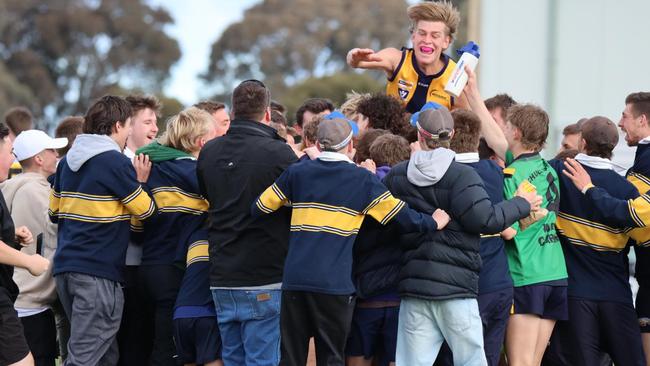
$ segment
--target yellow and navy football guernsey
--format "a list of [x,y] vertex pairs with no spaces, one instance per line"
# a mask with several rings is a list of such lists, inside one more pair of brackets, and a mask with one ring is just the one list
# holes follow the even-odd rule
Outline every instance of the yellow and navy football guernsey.
[[[509,270],[507,256],[505,250],[505,242],[498,233],[494,235],[481,235],[480,248],[479,252],[482,262],[482,266],[479,275],[479,294],[484,294],[501,290],[513,287],[513,283]],[[493,205],[503,202],[504,178],[502,170],[494,161],[488,160],[479,160],[478,162],[466,163],[470,166],[478,173],[484,183],[484,187]]]
[[182,157],[153,163],[150,175],[145,186],[152,196],[158,209],[158,214],[145,222],[143,226],[138,225],[138,230],[143,230],[141,236],[143,251],[141,265],[171,264],[184,261],[185,253],[180,235],[182,227],[197,227],[206,220],[204,215],[208,209],[208,203],[200,194],[196,170],[196,159],[192,157]]
[[208,250],[208,232],[206,228],[200,228],[189,235],[183,246],[186,254],[185,259],[185,271],[175,304],[174,319],[185,318],[208,317],[216,317],[216,312],[210,289],[209,280],[209,274],[210,266]]
[[[629,283],[628,256],[629,251],[627,229],[613,225],[591,200],[579,191],[567,176],[563,174],[564,164],[562,160],[552,160],[548,163],[557,171],[562,198],[556,223],[563,250],[569,276],[568,283],[568,297],[594,301],[612,301],[632,304],[632,294]],[[635,199],[639,195],[636,188],[613,170],[609,169],[598,169],[582,165],[591,177],[593,183],[606,190],[614,197],[621,200]]]
[[[636,242],[637,247],[635,249],[637,260],[635,267],[635,275],[640,285],[650,286],[650,228],[638,228],[631,231],[630,235]],[[650,144],[647,143],[643,144],[638,144],[633,165],[627,172],[627,179],[637,188],[640,193],[644,194],[650,190]]]
[[252,206],[253,216],[268,214],[289,203],[292,208],[289,248],[284,268],[282,289],[287,290],[304,291],[336,295],[348,295],[355,292],[352,277],[353,245],[364,218],[370,216],[384,225],[394,220],[403,231],[432,231],[437,229],[435,221],[429,216],[418,213],[408,208],[404,202],[393,197],[376,176],[348,161],[326,161],[320,157],[315,160],[293,164],[268,188],[264,191]]
[[71,272],[82,273],[115,281],[122,282],[126,251],[129,240],[131,217],[144,220],[155,214],[155,205],[147,193],[136,179],[136,173],[130,160],[120,153],[115,144],[116,150],[105,151],[90,158],[76,171],[71,170],[66,157],[59,163],[51,192],[49,212],[52,222],[58,222],[58,243],[54,258],[53,275]]
[[454,103],[454,98],[443,89],[451,76],[456,64],[447,54],[441,54],[441,58],[444,63],[443,67],[438,73],[431,75],[426,75],[418,66],[416,58],[413,49],[402,48],[402,56],[400,61],[392,76],[388,78],[386,89],[386,94],[395,96],[403,102],[408,112],[413,113],[420,111],[423,105],[429,102],[435,102],[451,110]]

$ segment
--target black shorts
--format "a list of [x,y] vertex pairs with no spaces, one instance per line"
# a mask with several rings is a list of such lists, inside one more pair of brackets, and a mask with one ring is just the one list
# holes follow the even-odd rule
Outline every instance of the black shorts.
[[642,333],[650,333],[650,287],[644,286],[640,286],[637,293],[635,306],[640,328]]
[[[56,325],[53,311],[49,309],[45,311],[31,316],[19,318],[23,326],[26,340],[35,360],[46,362],[50,361],[53,363],[58,354]],[[40,363],[36,362],[37,366]]]
[[0,365],[7,365],[15,363],[25,358],[30,353],[29,348],[25,339],[22,325],[13,306],[13,303],[4,289],[0,287]]
[[222,344],[216,316],[212,317],[182,318],[173,320],[174,332],[174,339],[178,356],[177,361],[183,364],[191,363],[202,364],[221,359]]
[[560,320],[568,320],[568,311],[567,286],[555,286],[540,284],[534,284],[514,288],[514,299],[511,314],[535,314],[545,319]]
[[349,337],[347,341],[346,350],[346,356],[362,356],[366,359],[370,359],[376,355],[380,365],[386,365],[391,362],[395,362],[395,358],[397,335],[397,329],[399,314],[399,306],[376,308],[355,308],[352,320]]

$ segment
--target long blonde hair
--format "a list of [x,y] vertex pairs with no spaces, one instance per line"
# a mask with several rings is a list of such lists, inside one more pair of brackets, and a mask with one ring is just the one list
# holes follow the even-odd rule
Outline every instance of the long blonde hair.
[[214,121],[212,116],[207,112],[195,107],[190,107],[169,118],[166,125],[166,132],[159,138],[159,143],[166,146],[189,153],[199,150],[201,148],[197,144],[197,139],[209,133],[214,127]]

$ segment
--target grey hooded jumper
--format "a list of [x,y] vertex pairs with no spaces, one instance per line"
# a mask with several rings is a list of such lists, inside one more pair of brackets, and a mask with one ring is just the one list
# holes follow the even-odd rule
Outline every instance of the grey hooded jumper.
[[480,234],[497,234],[530,213],[530,205],[526,200],[518,197],[493,205],[484,187],[481,179],[474,169],[454,161],[455,154],[450,150],[441,148],[430,151],[421,151],[414,154],[409,161],[396,165],[385,178],[384,182],[394,196],[404,201],[412,208],[421,212],[432,213],[437,208],[444,209],[453,219],[444,230],[433,233],[423,234],[410,233],[400,236],[400,243],[404,250],[399,286],[400,295],[431,300],[441,300],[457,298],[475,298],[478,294],[478,275],[481,268],[481,261],[479,253]]

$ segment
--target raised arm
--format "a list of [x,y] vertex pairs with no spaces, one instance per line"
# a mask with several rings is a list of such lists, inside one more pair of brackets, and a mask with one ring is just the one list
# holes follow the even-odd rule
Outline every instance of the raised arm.
[[397,67],[402,57],[402,52],[395,48],[389,48],[383,49],[377,52],[371,49],[365,48],[354,48],[348,52],[346,59],[349,66],[356,68],[382,70],[386,73],[387,77],[391,77],[394,71]]
[[481,134],[485,139],[489,147],[493,149],[499,158],[505,160],[506,152],[508,148],[508,144],[503,132],[488,110],[480,94],[475,73],[466,65],[465,70],[468,75],[468,82],[461,95],[465,97],[470,109],[478,116],[481,122]]

